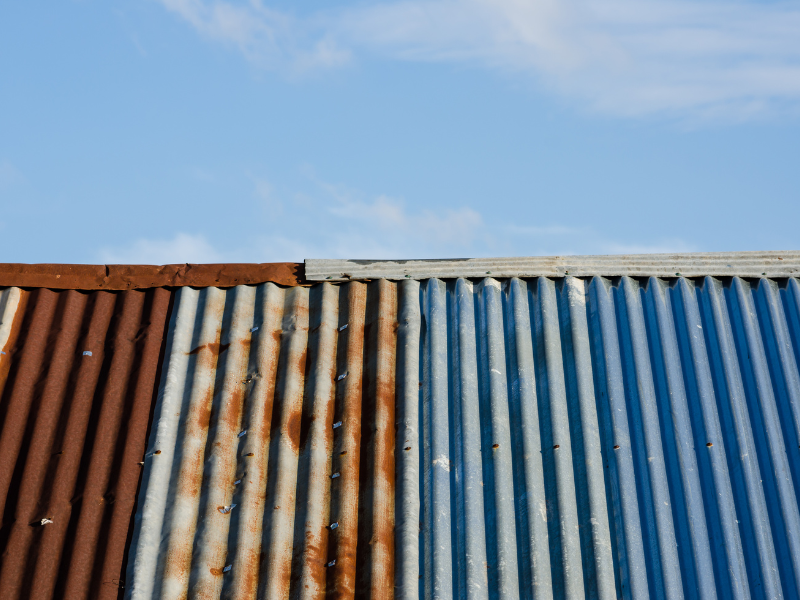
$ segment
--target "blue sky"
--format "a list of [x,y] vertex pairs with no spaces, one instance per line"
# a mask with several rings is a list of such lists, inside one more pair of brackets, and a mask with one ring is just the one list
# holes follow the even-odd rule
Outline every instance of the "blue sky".
[[429,258],[646,252],[798,249],[800,201],[800,3],[699,0],[450,0],[269,2],[256,0],[68,0],[43,2],[3,2],[0,8],[0,231],[4,262],[160,263],[301,261],[306,258]]

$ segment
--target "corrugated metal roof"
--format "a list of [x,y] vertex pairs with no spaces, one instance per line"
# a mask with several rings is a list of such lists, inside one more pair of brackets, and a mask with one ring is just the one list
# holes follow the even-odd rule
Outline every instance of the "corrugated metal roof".
[[796,279],[674,278],[669,280],[620,278],[463,279],[359,283],[283,289],[272,284],[228,290],[184,288],[177,292],[128,569],[127,598],[209,597],[318,598],[323,596],[401,598],[797,598],[800,579],[800,521],[796,483],[800,483],[800,288]]
[[570,256],[421,260],[349,260],[311,259],[305,261],[305,278],[309,281],[341,281],[386,278],[391,280],[441,278],[482,278],[489,274],[495,278],[544,276],[548,277],[639,276],[673,277],[677,276],[696,277],[712,276],[769,277],[786,277],[800,275],[800,251],[767,251],[763,252],[743,252]]
[[352,597],[356,589],[375,598],[392,597],[394,558],[394,450],[396,285],[385,281],[283,289],[270,283],[255,287],[182,289],[177,293],[149,448],[128,569],[127,598],[228,598],[318,597],[327,590],[338,596]]
[[144,447],[171,292],[163,289],[119,293],[6,289],[0,292],[0,510],[0,598],[116,598],[120,593],[122,568],[141,469],[139,465]]

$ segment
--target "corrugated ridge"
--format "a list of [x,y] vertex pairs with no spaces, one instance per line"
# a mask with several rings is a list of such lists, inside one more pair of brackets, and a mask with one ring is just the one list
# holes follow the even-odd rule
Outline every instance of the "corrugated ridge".
[[[397,591],[402,598],[793,598],[798,596],[797,537],[799,533],[797,484],[800,473],[800,377],[798,371],[800,328],[800,287],[797,280],[639,279],[594,279],[585,281],[575,278],[468,282],[464,280],[406,282],[400,286],[420,285],[420,300],[410,286],[401,296],[400,313],[407,323],[398,346],[398,382],[415,373],[406,339],[416,340],[414,316],[420,306],[421,412],[415,412],[420,395],[397,393],[409,460],[398,460]],[[421,447],[419,461],[411,459],[417,423]],[[421,513],[419,534],[411,526],[418,509]],[[417,560],[421,579],[414,587]]]
[[0,598],[116,598],[123,583],[120,577],[129,524],[133,510],[141,460],[170,295],[168,291],[112,293],[57,292],[41,288],[22,295],[7,346],[8,376],[0,401],[0,513],[4,516],[0,538]]
[[272,284],[223,290],[182,288],[177,293],[147,459],[128,568],[127,598],[252,598],[393,597],[394,563],[394,455],[395,357],[398,301],[395,283],[384,282],[284,289]]
[[418,260],[368,260],[306,259],[305,264],[305,276],[308,281],[341,281],[385,278],[389,280],[468,277],[482,278],[488,275],[495,278],[522,277],[565,277],[621,276],[694,277],[712,276],[771,277],[785,277],[800,274],[800,250],[780,251],[698,253],[528,257]]
[[538,278],[375,281],[286,289],[268,283],[254,288],[182,290],[177,294],[128,572],[128,597],[293,598],[598,598],[796,598],[800,579],[800,516],[797,485],[800,474],[800,286],[795,278]]

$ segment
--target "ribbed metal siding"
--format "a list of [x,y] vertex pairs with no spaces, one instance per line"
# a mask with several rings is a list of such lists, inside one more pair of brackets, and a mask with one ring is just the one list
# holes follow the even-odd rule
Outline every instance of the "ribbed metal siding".
[[126,592],[128,598],[317,598],[331,592],[335,597],[353,598],[356,589],[375,598],[391,598],[394,575],[394,525],[395,361],[397,317],[397,285],[384,281],[283,289],[272,284],[228,290],[182,288],[177,294],[141,494]]
[[325,596],[423,598],[798,598],[800,523],[796,485],[800,476],[800,288],[796,280],[596,279],[375,281],[284,290],[271,285],[227,291],[182,289],[176,303],[164,379],[149,452],[133,561],[129,562],[130,598],[204,597],[319,598]]
[[144,448],[170,297],[168,290],[89,293],[40,289],[26,291],[10,288],[0,292],[0,343],[4,354],[0,355],[0,510],[3,519],[0,534],[0,598],[117,598],[122,584],[121,573],[141,469],[139,465]]
[[[800,297],[797,281],[690,280],[592,280],[528,280],[424,282],[421,287],[423,397],[420,424],[422,482],[418,492],[411,484],[401,501],[409,512],[400,516],[398,590],[400,597],[455,598],[797,598],[800,521],[795,483],[799,474],[800,388],[798,365]],[[421,506],[420,571],[415,570],[415,506]]]

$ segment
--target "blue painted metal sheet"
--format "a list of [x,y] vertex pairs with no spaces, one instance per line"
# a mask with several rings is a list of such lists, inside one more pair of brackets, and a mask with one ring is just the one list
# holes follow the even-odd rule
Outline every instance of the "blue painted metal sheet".
[[[418,417],[420,463],[398,461],[400,481],[420,474],[419,484],[398,488],[398,517],[397,558],[408,567],[397,570],[397,595],[403,598],[703,598],[798,598],[800,521],[797,490],[800,479],[800,347],[800,288],[796,279],[599,278],[427,280],[400,285],[419,285],[421,397],[398,395],[398,412]],[[402,312],[416,312],[415,299],[403,294]],[[419,509],[421,529],[411,527]],[[418,367],[406,358],[408,372]]]

